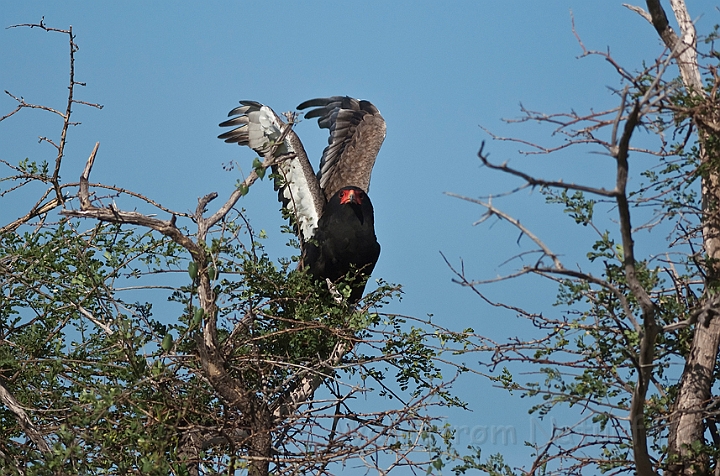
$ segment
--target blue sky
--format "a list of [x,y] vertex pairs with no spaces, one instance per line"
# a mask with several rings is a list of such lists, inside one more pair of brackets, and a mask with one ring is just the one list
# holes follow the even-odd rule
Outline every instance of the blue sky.
[[[521,184],[516,180],[480,167],[476,154],[482,140],[489,140],[479,125],[498,133],[546,143],[558,143],[545,126],[504,124],[500,119],[518,117],[520,103],[531,109],[549,112],[613,108],[617,101],[607,88],[620,84],[612,68],[599,57],[578,58],[582,51],[571,30],[571,10],[578,34],[589,49],[607,50],[630,71],[656,58],[663,49],[651,25],[616,1],[480,1],[310,2],[221,2],[183,3],[139,2],[10,2],[3,6],[2,26],[40,21],[59,29],[72,25],[77,36],[76,75],[87,87],[77,89],[78,99],[104,104],[102,111],[76,105],[74,118],[83,124],[72,129],[62,179],[74,181],[96,141],[101,144],[92,179],[141,192],[175,210],[194,210],[198,197],[215,190],[226,198],[238,178],[238,171],[224,172],[221,165],[235,159],[249,172],[253,153],[217,140],[218,125],[241,98],[261,101],[279,112],[290,110],[305,99],[344,94],[372,101],[387,120],[388,134],[374,170],[370,192],[376,212],[376,231],[383,250],[374,275],[404,286],[405,296],[387,310],[419,317],[431,313],[438,324],[455,329],[470,327],[495,339],[510,336],[525,326],[515,317],[484,304],[470,292],[454,284],[440,251],[456,264],[461,257],[470,276],[487,279],[513,269],[501,263],[519,251],[516,232],[503,224],[471,226],[484,212],[477,207],[442,194],[452,192],[475,197],[497,194]],[[63,109],[67,80],[67,43],[64,37],[28,29],[0,29],[0,88],[30,101]],[[511,399],[479,379],[465,379],[457,388],[474,413],[449,415],[450,424],[477,428],[513,425],[517,430],[517,445],[487,444],[487,452],[509,451],[517,463],[528,462],[522,440],[531,439],[535,420],[526,414],[527,400]],[[491,157],[549,178],[611,186],[613,175],[605,156],[568,153],[553,158],[523,157],[511,143],[488,142]],[[541,195],[524,192],[497,204],[517,216],[572,264],[584,255],[582,234],[559,209],[545,206]],[[0,158],[13,162],[25,158],[50,160],[54,155],[47,144],[38,144],[38,135],[57,136],[58,120],[38,111],[28,111],[0,124]],[[275,256],[287,255],[276,196],[269,183],[259,183],[241,200],[254,227],[269,232],[268,248]],[[533,279],[485,288],[491,297],[543,310],[554,300],[556,287]],[[319,130],[315,121],[303,121],[296,129],[316,164],[326,143],[326,131]],[[701,33],[718,21],[714,3],[705,0],[689,2]],[[3,199],[0,216],[2,224],[28,211],[20,196]],[[1,96],[0,116],[15,107],[12,98]]]

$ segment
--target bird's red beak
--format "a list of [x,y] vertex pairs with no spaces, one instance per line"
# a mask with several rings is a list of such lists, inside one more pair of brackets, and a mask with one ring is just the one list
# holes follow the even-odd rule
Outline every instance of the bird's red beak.
[[362,204],[363,193],[356,190],[351,189],[349,190],[343,190],[340,199],[340,204],[350,204],[354,203],[358,205]]

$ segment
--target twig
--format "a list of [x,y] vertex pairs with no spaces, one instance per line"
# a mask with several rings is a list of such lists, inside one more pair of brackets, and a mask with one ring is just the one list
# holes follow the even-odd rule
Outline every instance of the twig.
[[545,254],[552,259],[554,264],[557,269],[564,269],[562,264],[557,255],[552,252],[540,239],[516,219],[498,209],[488,202],[460,195],[450,192],[444,192],[447,195],[481,205],[487,209],[486,216],[487,217],[494,215],[509,222],[521,231],[525,235],[527,236],[541,248]]

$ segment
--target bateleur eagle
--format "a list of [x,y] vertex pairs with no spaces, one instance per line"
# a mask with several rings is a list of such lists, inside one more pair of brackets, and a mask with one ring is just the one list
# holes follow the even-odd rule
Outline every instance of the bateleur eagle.
[[271,108],[254,101],[240,101],[240,106],[230,111],[231,119],[221,123],[220,127],[236,127],[218,136],[226,142],[249,146],[266,160],[273,153],[272,171],[275,175],[279,198],[283,205],[293,216],[301,246],[301,264],[318,280],[336,282],[352,272],[350,303],[355,304],[361,299],[367,279],[377,262],[380,252],[374,229],[374,212],[368,193],[372,169],[386,134],[385,121],[376,107],[370,102],[349,97],[336,96],[309,100],[297,106],[300,110],[310,108],[304,118],[318,118],[319,127],[330,130],[328,146],[324,149],[317,174],[313,170],[302,144],[291,125],[282,120]]

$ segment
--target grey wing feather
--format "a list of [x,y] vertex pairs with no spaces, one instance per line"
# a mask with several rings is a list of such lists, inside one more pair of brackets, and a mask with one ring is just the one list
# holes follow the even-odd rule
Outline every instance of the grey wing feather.
[[[264,157],[269,153],[275,141],[280,137],[284,123],[270,108],[254,101],[239,101],[242,105],[231,110],[227,116],[238,116],[221,123],[219,127],[239,127],[219,135],[218,137],[228,143],[237,143],[242,146],[248,146]],[[278,150],[277,154],[284,154],[288,152],[287,148],[284,143]]]
[[328,145],[323,152],[319,170],[317,175],[320,186],[328,200],[340,189],[347,186],[356,186],[367,192],[369,188],[371,173],[377,155],[386,135],[386,124],[378,109],[368,101],[360,100],[345,96],[333,96],[335,97],[311,99],[299,105],[298,109],[314,108],[305,113],[305,119],[318,118],[319,126],[330,130]]
[[[316,177],[301,142],[292,129],[285,136],[282,143],[273,152],[276,158],[288,156],[273,166],[273,172],[282,177],[276,184],[280,201],[294,216],[301,240],[305,242],[313,236],[317,228],[317,224],[325,206],[325,200]],[[250,147],[263,157],[267,159],[286,127],[291,127],[280,119],[271,108],[254,101],[240,101],[241,106],[230,111],[229,116],[237,116],[221,123],[219,127],[234,127],[236,128],[217,136],[227,142]]]

